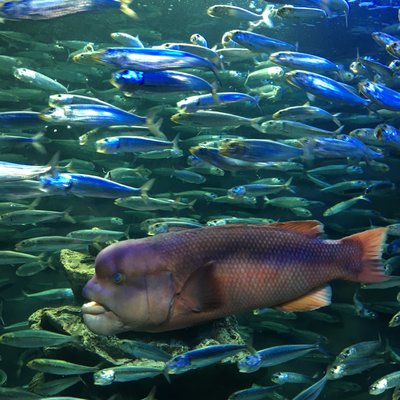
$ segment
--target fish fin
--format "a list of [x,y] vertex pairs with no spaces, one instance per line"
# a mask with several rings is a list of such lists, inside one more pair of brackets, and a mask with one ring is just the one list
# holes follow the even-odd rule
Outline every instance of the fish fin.
[[120,9],[124,14],[136,20],[139,20],[139,18],[137,14],[134,10],[130,8],[130,3],[131,5],[132,0],[121,0],[121,4]]
[[34,149],[42,154],[47,154],[47,152],[45,148],[39,141],[44,137],[44,133],[40,132],[33,137],[32,145]]
[[70,213],[73,207],[71,206],[64,211],[64,215],[63,216],[64,220],[71,223],[76,224],[76,220],[70,215]]
[[208,311],[217,308],[221,303],[219,292],[218,282],[215,277],[215,263],[211,261],[193,271],[184,284],[180,293],[179,294],[181,301],[185,307],[196,313],[199,312]]
[[150,132],[155,136],[160,138],[164,140],[168,140],[166,136],[160,129],[163,122],[163,118],[159,118],[156,122],[155,118],[155,114],[156,113],[152,112],[147,115],[146,120],[146,125]]
[[261,15],[262,16],[262,20],[268,28],[273,28],[274,26],[274,24],[270,17],[272,13],[273,8],[269,7],[266,7],[266,8]]
[[308,92],[307,91],[306,95],[309,100],[309,105],[310,103],[311,102],[315,102],[317,98],[316,97],[316,96]]
[[280,305],[276,308],[283,311],[293,311],[291,312],[307,311],[317,309],[321,307],[327,306],[331,304],[331,299],[332,291],[331,287],[328,285],[321,288],[319,288],[301,297],[286,303]]
[[338,127],[342,126],[342,125],[338,117],[340,116],[340,113],[337,113],[333,115],[334,119],[333,117],[333,121]]
[[151,324],[158,325],[163,323],[168,319],[175,292],[175,287],[172,273],[169,271],[162,271],[154,273],[146,274],[145,276],[147,299],[148,309],[150,310],[149,315],[149,323]]
[[155,178],[153,178],[147,181],[140,187],[141,195],[142,198],[147,200],[149,196],[148,197],[148,192],[152,187],[155,181]]
[[316,220],[306,220],[302,221],[298,221],[280,222],[269,224],[266,226],[276,228],[293,231],[306,235],[310,237],[315,238],[319,236],[323,231],[323,224]]
[[387,232],[387,228],[375,228],[348,236],[342,239],[341,242],[345,245],[350,246],[361,253],[361,259],[356,268],[354,267],[355,263],[351,263],[352,267],[347,272],[346,278],[353,281],[366,283],[381,282],[390,279],[390,276],[385,275],[381,258],[382,253],[385,242]]
[[260,125],[261,121],[266,117],[261,116],[263,117],[259,117],[251,119],[251,121],[250,126],[257,130],[258,131],[262,133],[266,133],[265,132],[264,128]]
[[334,131],[335,135],[337,135],[341,134],[344,128],[344,125],[340,125],[339,128]]

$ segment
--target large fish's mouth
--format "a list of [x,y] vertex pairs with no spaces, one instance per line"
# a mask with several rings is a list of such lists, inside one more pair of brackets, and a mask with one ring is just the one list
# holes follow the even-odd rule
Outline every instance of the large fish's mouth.
[[104,306],[94,301],[90,301],[90,302],[83,304],[81,309],[83,314],[87,314],[96,315],[102,314],[106,312],[110,312],[111,311]]
[[104,335],[112,335],[129,330],[130,328],[126,326],[120,318],[112,311],[108,309],[104,306],[94,301],[90,301],[90,302],[83,304],[81,309],[83,315],[83,319],[88,328],[97,334]]

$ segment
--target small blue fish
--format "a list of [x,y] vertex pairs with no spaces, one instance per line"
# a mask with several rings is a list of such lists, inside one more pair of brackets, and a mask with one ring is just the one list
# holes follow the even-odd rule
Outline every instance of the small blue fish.
[[13,129],[17,130],[24,129],[40,129],[45,127],[45,123],[43,121],[40,117],[40,113],[31,111],[9,111],[5,112],[0,112],[0,129]]
[[114,8],[120,8],[122,12],[132,17],[137,17],[135,12],[127,7],[132,0],[87,0],[83,1],[69,0],[13,0],[5,1],[0,7],[0,17],[5,19],[18,20],[46,20],[61,17],[67,15],[83,12],[93,11]]
[[267,348],[259,351],[254,354],[246,356],[237,362],[238,367],[240,372],[249,373],[254,372],[263,367],[274,366],[300,357],[312,351],[319,349],[319,343],[315,344],[284,345]]
[[297,47],[292,44],[276,39],[248,31],[238,30],[233,30],[225,33],[224,38],[227,40],[232,40],[242,46],[252,51],[257,52],[267,52],[283,50],[288,50],[295,51]]
[[200,46],[207,47],[208,47],[208,43],[207,40],[200,34],[196,33],[192,35],[191,34],[190,41],[192,43]]
[[186,98],[182,100],[177,103],[178,111],[183,111],[188,113],[192,113],[202,109],[212,109],[210,108],[225,106],[233,103],[244,102],[249,102],[253,104],[258,104],[258,100],[256,98],[244,93],[234,92],[221,92],[221,93],[198,95],[199,96],[191,96]]
[[303,149],[287,145],[276,141],[259,139],[235,139],[229,140],[222,141],[219,152],[222,156],[230,157],[244,161],[255,162],[283,161],[294,158],[302,157],[304,153]]
[[384,144],[394,148],[398,150],[400,149],[400,131],[395,127],[388,124],[380,124],[375,127],[374,131],[374,135],[376,139]]
[[165,141],[152,138],[137,136],[115,136],[102,139],[96,141],[96,151],[100,153],[108,154],[129,153],[144,152],[168,149],[178,150],[177,142],[179,138],[178,136],[172,141]]
[[358,88],[361,93],[366,97],[371,100],[372,104],[375,104],[382,108],[394,111],[400,111],[400,93],[383,85],[374,82],[368,81],[363,81],[358,84]]
[[299,70],[294,70],[286,73],[285,77],[288,83],[296,87],[296,88],[304,90],[319,98],[329,101],[352,106],[360,106],[365,107],[369,105],[370,101],[359,96],[353,88],[322,75],[307,71]]
[[40,119],[49,123],[58,124],[66,124],[76,126],[93,126],[97,127],[101,126],[124,125],[145,125],[147,121],[146,117],[142,117],[115,107],[101,104],[72,104],[59,107],[52,107],[38,115]]
[[191,147],[190,152],[202,160],[219,168],[223,170],[232,171],[253,170],[257,170],[269,165],[269,163],[253,162],[244,161],[224,156],[220,153],[219,149],[203,146]]
[[55,176],[44,176],[39,178],[41,184],[43,189],[56,194],[73,194],[84,197],[113,198],[118,198],[132,196],[146,196],[147,192],[153,184],[155,180],[149,180],[140,188],[136,188],[114,182],[100,177],[90,175],[61,173]]
[[115,32],[110,34],[111,38],[118,42],[120,44],[124,46],[138,48],[144,48],[144,46],[138,36],[133,36],[129,34],[121,32]]
[[195,369],[214,364],[226,358],[234,355],[241,351],[246,349],[247,345],[226,344],[221,345],[213,345],[198,349],[192,350],[172,358],[166,365],[165,370],[170,374],[180,374],[192,369]]
[[111,81],[112,84],[122,90],[127,97],[132,93],[140,91],[161,92],[201,91],[212,92],[213,88],[206,80],[191,74],[174,71],[147,71],[147,72],[128,70],[121,70],[113,74]]
[[339,138],[325,137],[317,137],[307,140],[306,148],[310,147],[313,156],[319,158],[342,158],[365,159],[372,160],[370,159],[381,158],[384,156],[381,152],[374,151],[357,139],[347,135],[339,135]]
[[109,64],[119,68],[123,68],[141,71],[157,71],[187,68],[198,68],[211,70],[218,79],[217,69],[213,63],[206,59],[201,57],[184,51],[164,49],[146,48],[112,47],[86,53],[81,53],[73,57],[74,61],[79,63],[88,59],[97,62],[104,64]]
[[338,71],[338,66],[334,63],[324,58],[309,54],[290,51],[279,51],[281,52],[276,52],[270,55],[269,59],[276,64],[294,69],[299,69],[317,72],[334,72]]

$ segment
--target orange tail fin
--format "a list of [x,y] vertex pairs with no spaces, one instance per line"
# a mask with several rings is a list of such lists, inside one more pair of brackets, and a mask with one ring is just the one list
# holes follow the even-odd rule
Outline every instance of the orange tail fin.
[[351,245],[351,247],[357,249],[355,253],[360,252],[361,254],[361,262],[358,269],[353,268],[347,279],[354,281],[368,283],[385,281],[391,278],[384,274],[383,266],[381,260],[383,246],[386,238],[387,228],[375,228],[346,237],[342,239],[343,244]]

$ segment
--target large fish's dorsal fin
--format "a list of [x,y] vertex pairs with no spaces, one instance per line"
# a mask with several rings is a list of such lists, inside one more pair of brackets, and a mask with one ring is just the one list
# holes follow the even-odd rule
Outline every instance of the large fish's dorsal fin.
[[193,271],[184,284],[181,291],[178,295],[181,303],[193,312],[198,312],[209,311],[219,307],[221,304],[220,292],[218,282],[215,276],[215,263],[211,261]]
[[281,222],[270,224],[267,226],[287,230],[288,230],[300,233],[306,235],[310,237],[316,237],[320,236],[323,232],[323,224],[316,220],[305,220],[303,221],[295,221]]
[[300,312],[301,311],[308,311],[320,308],[331,304],[331,298],[332,292],[331,287],[328,285],[321,288],[319,288],[301,297],[286,303],[280,305],[274,308],[284,311]]

